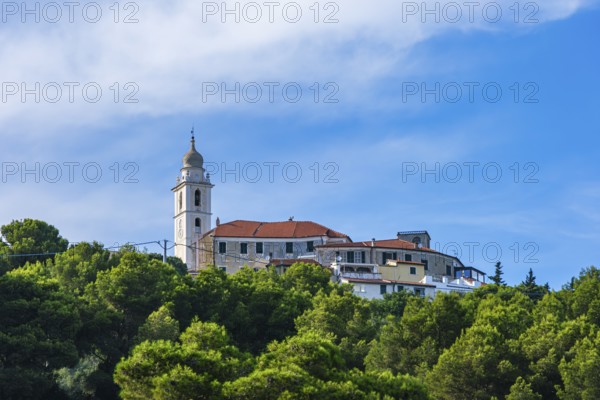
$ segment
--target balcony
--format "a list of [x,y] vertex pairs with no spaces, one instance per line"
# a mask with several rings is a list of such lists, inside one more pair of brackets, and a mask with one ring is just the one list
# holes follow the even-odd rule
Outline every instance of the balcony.
[[376,265],[372,264],[356,263],[348,263],[334,262],[331,266],[334,272],[334,274],[341,278],[357,279],[380,280],[382,279],[382,275],[379,272]]
[[383,276],[379,273],[361,272],[342,272],[341,275],[342,278],[356,279],[377,280],[381,280]]

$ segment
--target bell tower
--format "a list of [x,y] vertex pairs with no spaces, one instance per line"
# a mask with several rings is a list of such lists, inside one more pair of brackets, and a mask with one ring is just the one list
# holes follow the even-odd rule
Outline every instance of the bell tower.
[[180,258],[187,266],[189,270],[196,270],[198,266],[198,241],[202,235],[212,229],[211,222],[211,189],[215,186],[210,183],[210,177],[203,168],[203,157],[195,148],[194,130],[192,128],[191,144],[190,148],[183,158],[183,166],[180,174],[177,178],[175,187],[171,190],[174,194],[174,218],[175,256]]

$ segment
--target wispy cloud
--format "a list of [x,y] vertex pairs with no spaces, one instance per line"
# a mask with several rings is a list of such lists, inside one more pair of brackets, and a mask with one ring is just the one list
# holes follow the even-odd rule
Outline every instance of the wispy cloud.
[[[191,111],[202,112],[235,106],[230,100],[224,105],[219,96],[203,99],[203,85],[208,82],[225,83],[230,89],[235,83],[300,82],[307,96],[313,83],[323,84],[334,81],[342,88],[346,104],[350,105],[373,94],[372,86],[391,75],[410,74],[420,70],[428,61],[411,59],[410,51],[416,44],[449,31],[506,30],[522,29],[528,25],[512,21],[531,13],[540,23],[568,17],[581,8],[596,3],[589,1],[548,1],[520,11],[519,16],[511,15],[512,1],[496,1],[504,14],[498,22],[490,22],[493,10],[484,18],[482,12],[488,4],[484,2],[475,8],[471,22],[468,9],[461,9],[462,17],[456,22],[448,22],[453,18],[447,2],[399,2],[388,0],[370,2],[340,1],[327,3],[297,2],[303,15],[299,22],[290,23],[294,10],[283,11],[283,5],[273,10],[273,22],[269,22],[269,10],[263,7],[261,19],[252,24],[253,11],[238,2],[240,21],[236,24],[235,15],[223,14],[223,3],[180,0],[165,5],[158,2],[139,3],[139,9],[120,9],[119,23],[114,22],[115,15],[108,3],[102,3],[103,17],[98,23],[88,23],[76,12],[74,23],[68,23],[66,14],[59,22],[20,23],[18,13],[0,31],[0,60],[4,82],[24,83],[29,90],[38,82],[43,86],[54,81],[62,86],[63,98],[54,105],[43,100],[37,104],[30,94],[23,103],[19,93],[8,97],[0,111],[0,122],[10,125],[6,133],[17,133],[19,125],[47,128],[45,134],[58,133],[65,135],[64,127],[78,128],[87,123],[100,124],[116,117],[140,115],[159,116]],[[82,86],[95,82],[103,92],[98,103],[89,103],[81,94]],[[264,108],[243,104],[252,112],[280,112],[281,100]],[[67,101],[69,88],[63,82],[77,82],[74,103]],[[438,7],[440,22],[424,14],[424,10]],[[121,20],[133,12],[139,22],[127,24]],[[124,102],[128,94],[139,103]],[[216,13],[206,5],[210,3],[218,7]],[[235,2],[228,2],[226,7],[233,10]],[[337,23],[323,23],[328,17]],[[324,107],[312,107],[321,113]],[[23,118],[26,114],[36,118]]]

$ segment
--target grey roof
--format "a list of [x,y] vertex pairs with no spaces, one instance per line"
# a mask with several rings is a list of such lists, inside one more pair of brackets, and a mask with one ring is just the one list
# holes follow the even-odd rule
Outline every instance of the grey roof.
[[398,232],[398,234],[404,235],[421,234],[425,234],[429,235],[430,234],[426,231],[425,230],[421,231],[408,231]]
[[183,160],[183,168],[203,168],[203,158],[201,154],[196,151],[195,144],[195,139],[192,135],[191,143],[191,147],[189,151],[184,155]]

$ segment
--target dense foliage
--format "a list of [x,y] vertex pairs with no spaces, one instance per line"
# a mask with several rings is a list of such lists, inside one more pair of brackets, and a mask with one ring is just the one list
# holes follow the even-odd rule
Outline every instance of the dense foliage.
[[521,284],[510,288],[501,278],[501,264],[496,265],[497,282],[466,295],[438,294],[433,300],[402,292],[386,294],[383,300],[366,300],[354,295],[349,287],[331,284],[328,272],[315,265],[295,264],[282,276],[271,270],[243,269],[231,276],[213,267],[193,278],[184,273],[181,262],[171,258],[166,265],[155,255],[136,252],[132,247],[109,253],[100,243],[80,243],[70,248],[55,228],[39,220],[14,221],[0,229],[5,239],[0,247],[0,399],[132,399],[509,399],[600,399],[600,269],[588,267],[558,292],[537,284],[531,269]]

